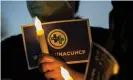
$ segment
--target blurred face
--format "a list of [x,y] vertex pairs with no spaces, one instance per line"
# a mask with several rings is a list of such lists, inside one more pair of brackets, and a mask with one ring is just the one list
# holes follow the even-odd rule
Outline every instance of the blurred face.
[[75,6],[74,1],[69,2],[67,1],[27,1],[27,6],[30,13],[32,17],[36,17],[35,16],[39,17],[39,19],[43,22],[52,21],[61,20],[72,19],[74,15],[74,10]]

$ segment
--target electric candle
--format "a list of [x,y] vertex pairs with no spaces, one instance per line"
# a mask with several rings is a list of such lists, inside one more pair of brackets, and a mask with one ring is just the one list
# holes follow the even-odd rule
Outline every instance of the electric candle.
[[45,32],[42,28],[42,25],[40,20],[36,17],[35,18],[35,23],[36,31],[39,43],[40,43],[40,45],[42,53],[46,54],[50,54],[49,53],[47,45],[45,36]]
[[68,71],[62,67],[61,68],[61,74],[64,79],[65,80],[72,80],[74,79],[70,76]]

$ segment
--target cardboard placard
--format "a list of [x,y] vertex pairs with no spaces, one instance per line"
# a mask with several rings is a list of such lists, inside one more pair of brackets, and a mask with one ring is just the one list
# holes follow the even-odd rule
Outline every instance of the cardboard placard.
[[[88,61],[88,57],[90,53],[91,44],[92,42],[90,29],[89,20],[87,19],[75,19],[73,20],[57,21],[42,23],[42,28],[44,29],[46,41],[48,46],[49,52],[49,54],[54,56],[59,57],[63,60],[68,64],[70,64],[86,62]],[[40,45],[38,41],[37,36],[36,29],[34,24],[30,24],[32,25],[26,25],[22,26],[22,32],[24,45],[26,58],[27,59],[28,69],[33,69],[38,67],[38,59],[40,54],[42,54],[41,51]]]
[[93,43],[93,47],[91,55],[90,56],[90,60],[88,57],[87,67],[86,65],[85,79],[83,80],[110,80],[111,76],[118,74],[119,69],[119,65],[115,58],[104,48],[99,45],[95,43]]

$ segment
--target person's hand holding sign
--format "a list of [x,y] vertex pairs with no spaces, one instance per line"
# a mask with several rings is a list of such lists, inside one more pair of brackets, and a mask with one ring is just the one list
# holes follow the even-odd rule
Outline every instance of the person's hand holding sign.
[[77,72],[69,68],[66,64],[66,63],[53,57],[53,56],[48,55],[45,55],[41,58],[40,62],[42,71],[47,79],[50,80],[48,79],[61,80],[65,80],[65,77],[63,76],[67,76],[67,73],[63,73],[62,75],[62,71],[61,68],[62,68],[66,69],[69,73],[69,75],[70,75],[72,79],[67,79],[70,80],[83,80],[84,79],[84,75]]

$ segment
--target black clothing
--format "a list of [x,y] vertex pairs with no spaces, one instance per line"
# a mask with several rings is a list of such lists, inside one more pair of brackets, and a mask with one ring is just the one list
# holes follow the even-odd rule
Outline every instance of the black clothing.
[[[24,49],[22,36],[20,33],[19,35],[13,36],[1,42],[1,55],[2,61],[1,59],[2,63],[1,62],[2,66],[1,65],[2,74],[1,72],[2,78],[12,78],[14,80],[28,80],[26,79],[33,80],[31,79],[36,80],[42,80],[44,77],[45,76],[41,73],[40,73],[38,69],[32,70],[28,70],[25,54]],[[107,29],[92,27],[91,28],[92,38],[94,42],[95,42],[103,46],[106,42],[109,36],[109,33]],[[80,64],[78,68],[77,66],[77,70],[74,66],[70,66],[72,67],[80,72],[84,72],[83,68],[84,70],[86,66],[85,64],[81,64],[81,66]]]

